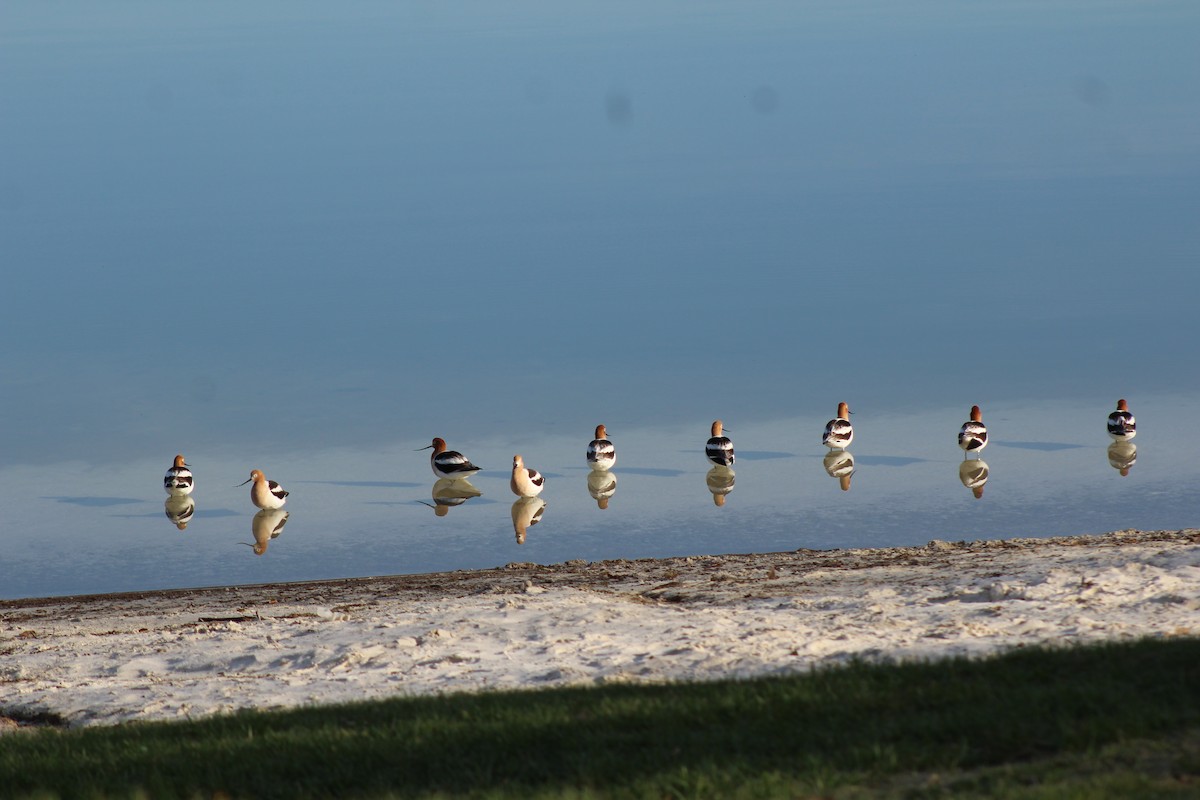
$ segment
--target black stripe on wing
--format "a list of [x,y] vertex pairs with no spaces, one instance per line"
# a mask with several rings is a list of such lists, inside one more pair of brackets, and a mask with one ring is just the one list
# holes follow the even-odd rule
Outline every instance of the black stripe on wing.
[[734,448],[731,440],[727,437],[711,437],[706,444],[705,452],[707,459],[716,464],[724,466],[732,466],[735,460]]

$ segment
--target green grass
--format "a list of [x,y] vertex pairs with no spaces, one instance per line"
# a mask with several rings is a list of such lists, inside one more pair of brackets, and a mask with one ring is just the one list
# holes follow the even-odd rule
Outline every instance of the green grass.
[[11,735],[0,739],[0,795],[23,797],[414,797],[418,796],[699,798],[810,797],[1011,797],[1015,798],[1200,797],[1200,639],[1172,639],[1065,649],[1027,649],[983,661],[954,660],[892,666],[857,664],[786,678],[730,682],[594,688],[426,697],[269,713],[243,713],[191,723],[144,724]]

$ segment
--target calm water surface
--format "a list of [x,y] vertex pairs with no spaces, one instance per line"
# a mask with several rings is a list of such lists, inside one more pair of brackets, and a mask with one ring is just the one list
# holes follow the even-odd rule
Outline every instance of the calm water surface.
[[[11,597],[427,571],[509,563],[848,546],[1196,525],[1196,266],[1200,251],[1200,65],[1193,52],[1200,11],[1192,4],[939,4],[763,3],[747,8],[533,4],[505,13],[481,4],[359,4],[350,9],[253,1],[232,9],[117,3],[7,4],[0,11],[0,342],[0,596]],[[440,435],[486,469],[472,482],[482,495],[435,515],[427,453],[412,452]],[[826,473],[818,435],[840,399],[856,410],[855,472],[848,492]],[[976,402],[993,431],[983,498],[963,487],[953,434]],[[540,520],[518,545],[506,474],[514,452],[549,476]],[[283,532],[257,547],[244,479],[256,467],[291,490]],[[725,506],[715,506],[700,452],[715,417],[725,419],[740,455]],[[590,494],[582,453],[600,421],[618,444],[617,489],[604,510]],[[165,518],[160,476],[178,451],[196,465],[195,516],[184,531]],[[1139,418],[1137,462],[1124,478],[1110,465],[1103,419],[1123,395]]]

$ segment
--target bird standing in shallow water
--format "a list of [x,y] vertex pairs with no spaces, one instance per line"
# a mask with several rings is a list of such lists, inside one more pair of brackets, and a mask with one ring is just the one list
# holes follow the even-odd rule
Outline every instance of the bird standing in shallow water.
[[263,510],[270,510],[277,509],[283,506],[289,493],[274,481],[268,481],[260,470],[251,470],[250,478],[238,486],[243,486],[247,483],[254,481],[249,495],[254,505]]
[[172,467],[168,469],[164,477],[164,487],[169,496],[181,496],[190,495],[194,487],[194,480],[193,475],[186,463],[183,455],[179,454],[175,458]]
[[849,420],[850,411],[846,402],[839,402],[836,417],[828,422],[823,433],[822,444],[832,449],[846,449],[852,441],[854,434],[853,427]]
[[981,409],[977,406],[972,406],[969,420],[963,424],[958,435],[958,445],[967,453],[978,453],[987,445],[988,439],[987,427],[982,423]]
[[433,438],[432,444],[417,450],[433,449],[430,459],[431,468],[436,477],[457,480],[467,479],[474,475],[482,469],[473,464],[459,452],[447,449],[446,442],[440,438]]
[[534,497],[541,493],[544,487],[545,479],[540,473],[533,469],[525,467],[521,455],[514,455],[510,487],[514,493],[520,497]]
[[587,458],[588,466],[593,470],[607,470],[613,467],[616,459],[615,448],[612,442],[607,439],[606,425],[601,424],[595,428],[595,438],[589,445],[587,451]]
[[1136,421],[1129,409],[1125,399],[1120,399],[1117,403],[1116,411],[1112,412],[1108,417],[1107,424],[1107,432],[1115,441],[1126,441],[1136,436]]
[[735,460],[734,448],[731,439],[723,435],[723,424],[721,420],[715,420],[711,427],[711,436],[708,440],[705,447],[705,454],[708,460],[717,466],[732,467]]

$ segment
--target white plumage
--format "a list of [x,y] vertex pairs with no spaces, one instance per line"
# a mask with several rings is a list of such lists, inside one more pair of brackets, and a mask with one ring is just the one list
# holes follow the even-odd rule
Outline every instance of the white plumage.
[[601,424],[596,427],[594,440],[589,443],[586,456],[589,467],[594,470],[607,470],[613,468],[616,459],[615,446],[607,437],[606,426]]
[[723,435],[723,424],[721,420],[716,420],[712,423],[711,436],[706,443],[705,452],[707,459],[714,464],[719,466],[732,467],[735,460],[734,448],[731,439]]
[[846,402],[840,402],[837,409],[837,416],[826,424],[822,439],[822,444],[832,449],[846,449],[852,442],[854,435],[853,427],[849,420],[850,411]]

